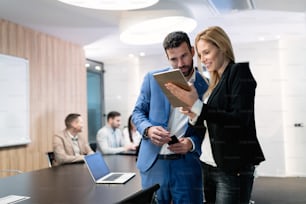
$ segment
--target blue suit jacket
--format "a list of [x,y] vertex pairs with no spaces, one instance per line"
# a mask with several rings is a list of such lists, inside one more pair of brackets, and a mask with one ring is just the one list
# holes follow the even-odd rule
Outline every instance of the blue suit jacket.
[[[154,73],[170,70],[170,68],[166,68],[161,70],[150,72],[145,76],[141,89],[141,91],[135,106],[132,117],[132,120],[136,127],[139,132],[143,135],[146,128],[150,126],[161,126],[167,130],[170,113],[170,104],[167,98],[156,81],[153,76]],[[137,166],[141,172],[147,171],[153,164],[157,158],[160,151],[161,147],[155,145],[151,143],[151,141],[147,139],[143,139],[140,147],[139,154],[137,162]],[[200,157],[201,149],[201,145],[203,138],[205,129],[201,128],[188,127],[185,134],[185,137],[190,137],[193,141],[195,145],[195,151]],[[195,88],[196,88],[200,98],[202,98],[203,94],[207,90],[208,86],[200,74],[196,71],[196,79],[194,83]]]

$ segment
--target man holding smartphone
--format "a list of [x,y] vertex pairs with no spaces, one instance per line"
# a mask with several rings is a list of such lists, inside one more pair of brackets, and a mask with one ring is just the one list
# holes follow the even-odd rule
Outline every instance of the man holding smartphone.
[[142,184],[143,188],[147,188],[157,183],[162,187],[157,192],[157,199],[160,204],[177,203],[203,203],[203,194],[201,169],[199,157],[201,150],[201,145],[204,133],[204,129],[194,128],[188,127],[188,118],[180,112],[179,108],[171,107],[170,103],[153,76],[156,73],[167,71],[174,69],[180,69],[187,81],[193,83],[196,88],[200,99],[208,86],[203,78],[193,67],[193,62],[194,50],[186,33],[182,32],[172,32],[165,37],[163,44],[167,57],[172,67],[150,72],[145,76],[137,102],[134,109],[132,119],[137,129],[143,136],[142,142],[140,146],[139,154],[137,162],[137,166],[141,174]]
[[172,136],[171,137],[171,141],[167,142],[169,143],[167,144],[171,146],[172,144],[179,143],[179,142],[176,136],[174,135]]

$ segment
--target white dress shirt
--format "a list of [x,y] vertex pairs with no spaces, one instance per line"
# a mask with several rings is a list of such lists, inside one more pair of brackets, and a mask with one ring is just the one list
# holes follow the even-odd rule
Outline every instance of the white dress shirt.
[[102,152],[104,154],[114,154],[119,153],[125,151],[124,145],[124,141],[122,133],[120,129],[118,128],[114,129],[108,125],[106,125],[98,131],[97,136],[97,144],[98,150]]
[[78,142],[78,138],[77,134],[76,136],[73,136],[68,130],[67,132],[70,137],[72,141],[72,145],[74,152],[76,156],[80,155],[81,153]]
[[132,132],[132,134],[133,142],[130,141],[129,132],[128,128],[124,128],[123,130],[124,142],[125,145],[128,144],[140,145],[139,144],[142,137],[140,133],[138,131],[134,132]]
[[[201,161],[205,163],[214,167],[217,167],[217,165],[214,160],[212,152],[210,139],[206,121],[204,119],[204,125],[206,128],[205,137],[204,135],[204,140],[202,143],[201,148],[202,152],[200,158]],[[192,112],[196,114],[196,117],[191,120],[190,121],[191,124],[195,125],[196,121],[197,121],[198,117],[201,113],[203,105],[203,103],[202,101],[198,99],[194,104],[191,109]],[[208,96],[203,100],[206,105],[209,98],[209,96]]]

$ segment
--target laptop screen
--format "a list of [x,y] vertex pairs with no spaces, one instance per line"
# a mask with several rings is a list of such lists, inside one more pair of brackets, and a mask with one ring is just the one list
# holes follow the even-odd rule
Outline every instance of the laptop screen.
[[95,180],[97,180],[101,178],[109,173],[110,173],[109,169],[102,156],[101,153],[97,152],[97,153],[85,156],[85,159],[89,169],[91,172],[91,173]]

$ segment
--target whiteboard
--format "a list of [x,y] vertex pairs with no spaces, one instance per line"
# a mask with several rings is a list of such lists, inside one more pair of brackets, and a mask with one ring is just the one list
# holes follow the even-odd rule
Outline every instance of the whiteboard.
[[0,55],[0,147],[5,147],[9,146],[22,145],[30,143],[29,130],[29,71],[28,60],[11,56],[5,55]]

